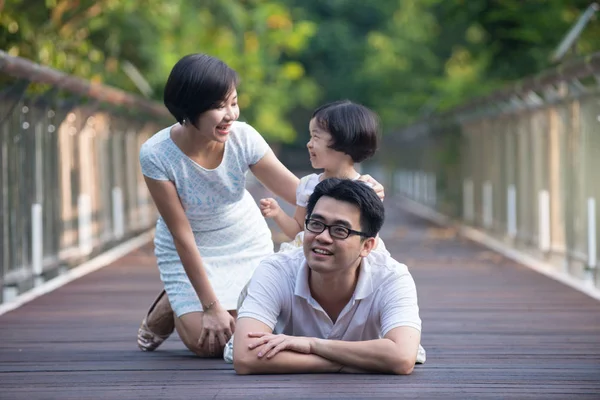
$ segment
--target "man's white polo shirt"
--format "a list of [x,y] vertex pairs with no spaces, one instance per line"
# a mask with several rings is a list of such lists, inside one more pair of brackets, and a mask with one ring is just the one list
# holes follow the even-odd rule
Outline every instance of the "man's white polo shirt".
[[293,251],[275,254],[264,259],[255,272],[248,289],[248,293],[238,314],[238,318],[249,317],[263,322],[275,332],[289,335],[351,341],[361,341],[381,338],[391,329],[402,326],[410,326],[420,331],[421,327],[415,283],[406,266],[387,255],[373,252],[361,262],[358,282],[353,296],[334,323],[311,295],[308,283],[308,269],[302,248]]

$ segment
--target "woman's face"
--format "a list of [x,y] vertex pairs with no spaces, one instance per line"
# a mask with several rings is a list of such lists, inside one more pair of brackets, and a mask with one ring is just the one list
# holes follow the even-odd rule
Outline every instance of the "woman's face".
[[199,116],[197,123],[198,130],[202,136],[210,140],[214,140],[218,142],[223,142],[227,141],[232,123],[238,119],[239,115],[239,108],[236,88],[234,88],[225,101],[219,108],[213,109],[206,111]]

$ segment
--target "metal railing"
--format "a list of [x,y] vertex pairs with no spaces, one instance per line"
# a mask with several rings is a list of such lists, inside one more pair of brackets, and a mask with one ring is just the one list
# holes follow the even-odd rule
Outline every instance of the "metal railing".
[[600,201],[600,64],[600,52],[582,61],[571,62],[557,69],[535,77],[445,114],[420,122],[384,139],[379,161],[385,172],[381,177],[390,188],[461,222],[481,229],[510,245],[545,259],[558,269],[598,287],[600,276],[597,272],[598,222],[597,206]]
[[163,126],[168,115],[164,107],[113,88],[85,81],[4,53],[0,51],[0,189],[0,289],[0,302],[24,291],[74,265],[153,226],[156,214],[139,169],[138,154],[141,143]]

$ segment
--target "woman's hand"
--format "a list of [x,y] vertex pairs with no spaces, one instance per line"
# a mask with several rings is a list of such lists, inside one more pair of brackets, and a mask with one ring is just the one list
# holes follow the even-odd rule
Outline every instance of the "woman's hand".
[[211,307],[203,312],[203,325],[198,344],[201,349],[208,343],[208,355],[213,356],[217,354],[220,349],[224,348],[230,338],[235,330],[235,320],[218,302]]
[[377,181],[369,175],[367,174],[365,175],[361,175],[358,179],[358,180],[366,183],[373,188],[376,193],[381,200],[383,201],[385,197],[384,187]]
[[259,207],[264,218],[275,218],[279,213],[281,209],[278,203],[275,199],[271,198],[260,199],[260,203]]

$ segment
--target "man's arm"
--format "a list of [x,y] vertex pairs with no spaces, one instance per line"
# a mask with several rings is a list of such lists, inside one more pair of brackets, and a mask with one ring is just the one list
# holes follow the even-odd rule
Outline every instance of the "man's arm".
[[233,363],[236,373],[241,375],[254,374],[295,373],[317,373],[338,372],[343,366],[314,354],[305,354],[292,351],[282,351],[273,357],[268,359],[267,357],[259,357],[258,353],[262,351],[262,346],[251,349],[248,347],[258,339],[249,338],[249,333],[263,332],[271,334],[272,330],[265,324],[255,319],[247,317],[243,317],[237,320],[235,334],[233,355]]
[[342,341],[313,338],[311,342],[311,353],[348,367],[369,371],[399,374],[409,374],[413,371],[420,340],[420,332],[413,327],[401,326],[392,329],[381,339],[366,341]]

